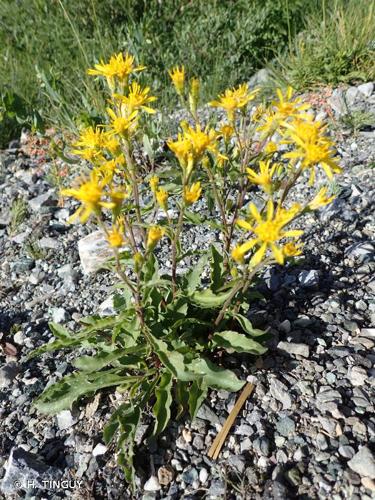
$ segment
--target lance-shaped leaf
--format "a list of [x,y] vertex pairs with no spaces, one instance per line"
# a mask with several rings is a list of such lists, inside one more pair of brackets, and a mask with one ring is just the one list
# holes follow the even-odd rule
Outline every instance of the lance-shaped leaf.
[[229,330],[221,332],[214,333],[212,340],[213,344],[219,347],[222,347],[230,352],[244,352],[256,355],[264,354],[268,349],[260,344],[260,343],[237,332]]
[[198,285],[200,285],[202,277],[202,273],[208,261],[208,255],[203,255],[194,266],[191,271],[189,271],[185,277],[187,281],[186,282],[186,288],[189,293],[193,292],[197,289]]
[[234,319],[235,317],[245,332],[253,336],[257,337],[262,336],[267,334],[262,330],[254,328],[253,327],[249,319],[242,315],[238,313],[233,315]]
[[100,389],[121,384],[125,381],[127,377],[121,374],[121,370],[117,369],[93,373],[76,373],[68,375],[52,385],[48,386],[40,396],[35,400],[34,404],[39,411],[46,414],[54,414],[66,409],[70,409],[73,403],[81,397],[85,395],[91,394]]
[[208,388],[207,385],[203,379],[193,381],[189,391],[189,401],[188,399],[189,407],[189,411],[192,419],[194,419],[203,401],[206,397]]
[[178,380],[186,382],[191,381],[197,378],[197,376],[189,370],[185,360],[185,356],[179,352],[174,350],[169,349],[167,343],[159,339],[157,339],[153,336],[149,335],[151,341],[154,349],[160,360],[163,364]]
[[[135,346],[124,349],[116,349],[111,352],[101,352],[96,355],[84,355],[77,358],[73,361],[73,365],[80,370],[88,372],[93,371],[97,371],[120,359],[122,360],[121,365],[133,365],[141,361],[142,356],[146,353],[146,348],[141,346]],[[138,356],[128,356],[135,353]]]
[[170,408],[172,401],[172,397],[171,393],[173,385],[172,375],[169,371],[165,371],[160,377],[160,381],[155,390],[156,402],[153,408],[153,412],[155,416],[155,423],[154,430],[153,434],[156,435],[162,432],[165,428],[169,422],[171,413]]
[[201,358],[193,360],[188,367],[202,379],[207,386],[220,389],[224,389],[230,391],[237,391],[243,387],[244,381],[239,380],[236,375],[232,371],[225,369],[219,367],[207,359]]
[[223,259],[223,255],[217,249],[214,245],[211,245],[211,252],[212,256],[211,261],[211,283],[212,281],[211,289],[215,292],[222,287],[224,283],[223,274],[224,270]]
[[207,308],[211,309],[218,308],[223,305],[226,300],[228,299],[232,292],[232,289],[228,289],[226,292],[220,293],[215,293],[210,289],[206,289],[206,290],[195,292],[192,294],[191,298],[193,302],[202,308]]

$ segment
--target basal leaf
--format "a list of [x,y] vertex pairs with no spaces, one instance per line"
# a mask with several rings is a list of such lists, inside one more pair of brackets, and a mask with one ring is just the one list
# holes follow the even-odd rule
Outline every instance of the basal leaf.
[[122,370],[116,369],[106,371],[93,373],[76,373],[66,376],[59,381],[47,387],[41,395],[35,400],[34,404],[39,411],[46,414],[54,414],[66,409],[70,409],[73,403],[81,397],[92,393],[99,389],[119,385],[124,382],[125,376],[120,374]]
[[153,412],[155,417],[154,435],[160,434],[166,427],[170,419],[170,408],[172,401],[172,397],[171,390],[172,392],[173,382],[172,375],[169,371],[165,371],[160,377],[160,381],[155,390],[156,402],[153,408]]
[[208,261],[208,255],[203,255],[193,267],[185,276],[186,280],[186,288],[189,293],[194,292],[200,284],[202,277],[202,273]]
[[237,391],[241,389],[245,382],[238,379],[234,372],[219,367],[207,359],[201,358],[192,361],[189,367],[191,370],[202,378],[205,384],[210,387],[232,391]]
[[245,332],[251,335],[252,336],[256,337],[265,335],[265,332],[262,330],[254,328],[253,327],[249,319],[242,315],[238,313],[233,315],[233,316],[239,323]]
[[252,339],[247,337],[244,335],[234,331],[226,330],[228,331],[218,332],[213,335],[212,341],[216,346],[225,348],[226,350],[238,352],[245,352],[256,355],[260,355],[265,353],[267,349],[259,343]]
[[195,374],[188,370],[184,355],[177,351],[169,349],[167,343],[150,335],[150,340],[151,340],[156,353],[163,364],[177,379],[185,382],[194,380],[198,377]]

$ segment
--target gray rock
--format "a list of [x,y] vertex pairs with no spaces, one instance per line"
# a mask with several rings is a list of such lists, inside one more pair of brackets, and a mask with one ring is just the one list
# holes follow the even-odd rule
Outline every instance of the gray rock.
[[98,443],[93,450],[92,453],[94,457],[103,455],[107,452],[108,448],[103,444],[102,443]]
[[319,271],[315,270],[304,270],[299,273],[298,278],[301,285],[306,288],[313,287],[317,286],[319,283]]
[[197,413],[197,417],[203,420],[209,421],[210,422],[214,425],[215,424],[220,424],[220,420],[218,416],[205,404],[203,404],[199,409]]
[[1,484],[1,491],[5,494],[10,494],[22,489],[27,491],[34,488],[49,489],[51,480],[58,480],[63,472],[56,468],[48,466],[36,455],[25,451],[24,448],[16,447],[11,450],[5,470],[5,474]]
[[276,428],[279,434],[283,436],[287,437],[295,431],[295,423],[290,417],[286,416],[280,419],[276,424]]
[[198,471],[193,467],[188,467],[190,468],[185,469],[181,476],[181,478],[184,482],[188,484],[192,484],[194,482],[198,479],[199,475]]
[[104,301],[99,305],[98,309],[98,313],[100,317],[112,316],[116,314],[116,311],[114,307],[114,299],[113,295],[111,295]]
[[342,398],[341,394],[338,391],[334,390],[324,390],[320,392],[319,392],[317,396],[317,398],[318,404],[332,402],[341,402]]
[[370,242],[360,242],[352,245],[347,248],[345,252],[348,257],[360,259],[362,261],[366,259],[367,258],[369,258],[375,254],[375,249],[374,245]]
[[332,94],[327,101],[327,102],[331,107],[336,114],[339,115],[345,114],[347,111],[347,106],[346,106],[342,90],[340,89],[335,89],[332,93]]
[[41,248],[48,249],[57,249],[59,246],[59,241],[53,238],[49,237],[43,237],[39,240],[39,244]]
[[280,323],[279,328],[280,331],[287,334],[290,333],[291,329],[291,324],[289,320],[287,319]]
[[301,344],[288,342],[283,342],[282,340],[277,346],[278,349],[289,354],[298,355],[307,358],[309,357],[309,346],[305,344]]
[[250,78],[248,83],[250,87],[256,87],[260,85],[264,84],[270,81],[270,71],[264,68],[259,70]]
[[10,362],[2,367],[1,369],[0,367],[0,388],[10,387],[9,386],[17,375],[19,371],[19,366],[14,362]]
[[77,281],[78,277],[78,272],[73,268],[71,264],[66,264],[58,269],[57,272],[58,276],[66,282],[70,283],[74,283]]
[[352,86],[347,89],[345,97],[347,103],[351,108],[355,102],[359,95],[359,91],[357,87]]
[[373,82],[369,82],[360,85],[357,87],[359,92],[360,92],[366,97],[370,97],[374,90],[374,84]]
[[199,473],[199,479],[202,484],[205,484],[208,478],[208,472],[206,468],[202,468]]
[[269,456],[270,450],[270,443],[267,437],[261,437],[254,440],[253,447],[256,452],[261,455]]
[[365,383],[368,379],[367,371],[363,368],[358,366],[354,366],[350,368],[349,368],[347,376],[353,386],[361,386],[365,384]]
[[47,192],[40,195],[28,201],[30,208],[35,212],[41,211],[42,207],[47,207],[56,206],[57,202],[55,194],[55,191],[52,189]]
[[344,445],[345,446],[340,446],[338,449],[339,454],[345,458],[351,459],[354,456],[355,452],[354,448],[352,446]]
[[270,394],[277,400],[283,404],[283,409],[287,409],[291,408],[292,404],[292,399],[289,393],[289,390],[287,386],[277,379],[272,379],[270,383]]
[[355,472],[359,474],[360,476],[364,477],[368,477],[371,479],[375,479],[375,460],[373,455],[369,448],[363,445],[359,450],[354,456],[348,463],[349,467]]
[[365,337],[371,339],[375,339],[375,328],[363,328],[362,330],[361,328],[360,335],[361,337]]

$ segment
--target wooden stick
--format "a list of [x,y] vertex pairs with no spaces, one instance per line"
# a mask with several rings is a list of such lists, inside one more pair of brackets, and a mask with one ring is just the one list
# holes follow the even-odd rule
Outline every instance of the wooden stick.
[[216,437],[208,453],[208,457],[209,457],[215,460],[217,459],[222,447],[229,432],[239,412],[244,404],[246,400],[251,394],[253,392],[254,386],[252,383],[247,383],[242,392],[235,405],[226,420],[221,430]]

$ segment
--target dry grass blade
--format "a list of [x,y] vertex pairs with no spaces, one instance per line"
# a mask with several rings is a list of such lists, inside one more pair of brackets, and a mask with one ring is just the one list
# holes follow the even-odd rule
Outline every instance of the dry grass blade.
[[222,447],[229,432],[239,412],[244,404],[246,400],[251,394],[254,388],[254,385],[250,383],[247,383],[242,392],[236,403],[225,422],[221,430],[216,437],[208,453],[209,457],[215,460],[217,459]]

